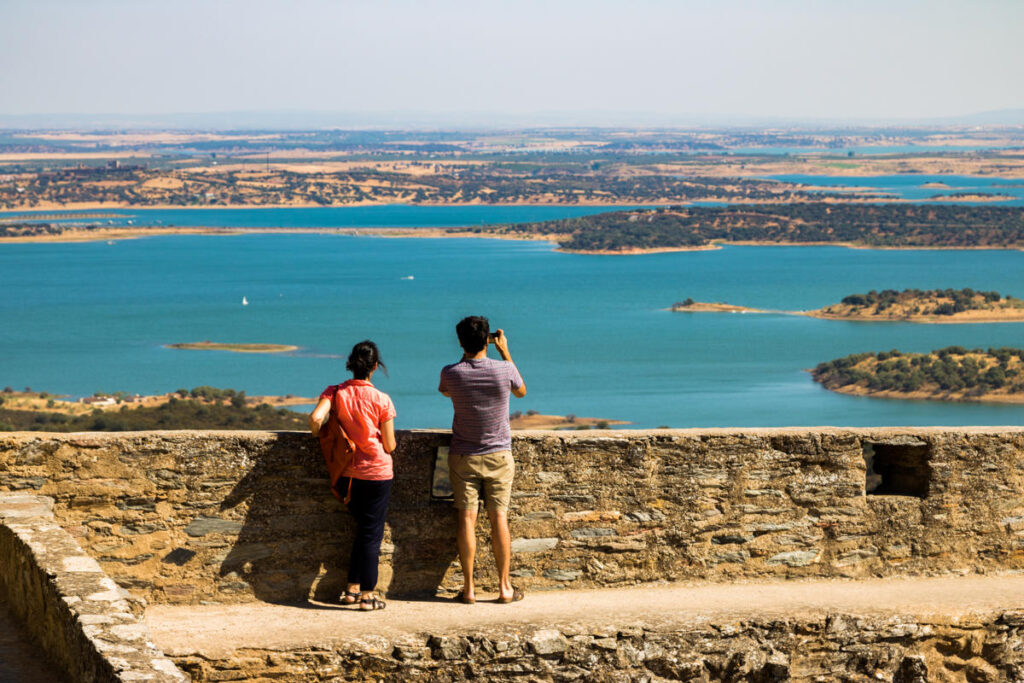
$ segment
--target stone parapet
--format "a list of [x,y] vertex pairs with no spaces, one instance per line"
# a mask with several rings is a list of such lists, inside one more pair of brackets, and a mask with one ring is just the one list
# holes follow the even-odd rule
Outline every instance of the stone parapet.
[[[1024,431],[1012,428],[789,428],[765,430],[699,430],[523,432],[513,436],[517,470],[511,514],[515,581],[528,589],[606,587],[661,580],[884,576],[1024,570]],[[54,497],[56,518],[119,584],[152,601],[173,603],[301,600],[336,595],[344,579],[351,531],[350,519],[327,489],[325,465],[311,436],[289,432],[150,432],[114,434],[9,434],[0,436],[0,488]],[[432,497],[435,453],[449,439],[446,432],[401,431],[395,458],[396,478],[382,558],[382,586],[397,594],[456,589],[460,583],[451,503]],[[489,552],[480,557],[479,580],[484,590],[494,588]]]
[[152,644],[149,631],[142,619],[143,604],[105,575],[96,560],[84,553],[72,537],[55,523],[51,510],[53,499],[22,494],[0,494],[0,589],[11,612],[28,633],[67,675],[67,680],[84,683],[109,683],[125,681],[152,681],[156,683],[188,680],[186,676]]
[[354,638],[345,646],[296,648],[288,651],[245,649],[219,655],[179,653],[174,660],[197,680],[406,681],[522,680],[539,681],[679,681],[736,683],[839,682],[890,681],[894,683],[927,683],[931,681],[995,682],[1024,680],[1024,615],[1014,611],[954,619],[833,614],[812,618],[713,621],[689,626],[637,623],[600,626],[510,626],[471,633],[450,632],[390,638]]

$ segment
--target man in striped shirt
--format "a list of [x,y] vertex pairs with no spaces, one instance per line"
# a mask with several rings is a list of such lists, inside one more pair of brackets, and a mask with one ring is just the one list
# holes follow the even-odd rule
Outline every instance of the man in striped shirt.
[[[438,391],[452,399],[454,411],[449,459],[449,469],[458,516],[457,537],[460,561],[464,577],[464,587],[458,599],[467,604],[475,603],[473,572],[476,548],[475,530],[480,500],[485,503],[490,521],[492,544],[499,576],[499,603],[521,601],[523,593],[511,585],[510,570],[511,546],[508,518],[514,467],[511,451],[511,433],[509,419],[509,396],[524,397],[527,389],[511,357],[503,329],[491,334],[488,318],[472,315],[459,322],[456,331],[464,353],[460,362],[443,367]],[[492,341],[503,360],[499,361],[487,358],[487,347]]]

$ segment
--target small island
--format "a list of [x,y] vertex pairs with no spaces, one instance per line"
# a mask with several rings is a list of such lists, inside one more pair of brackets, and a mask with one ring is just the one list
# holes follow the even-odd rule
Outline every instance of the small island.
[[579,417],[572,414],[566,415],[546,415],[534,410],[529,410],[524,413],[519,410],[510,414],[510,425],[513,430],[570,430],[607,429],[614,425],[626,425],[631,423],[626,421],[597,418]]
[[803,313],[811,317],[830,319],[862,321],[901,321],[931,323],[961,323],[1016,322],[1024,321],[1024,300],[1002,295],[995,291],[978,291],[968,288],[958,290],[950,289],[921,290],[917,289],[871,291],[865,294],[854,294],[846,297],[839,303]]
[[215,350],[242,353],[275,353],[288,352],[297,350],[299,346],[277,344],[255,343],[220,343],[207,341],[200,342],[180,343],[166,345],[167,348],[192,350]]
[[829,390],[849,395],[924,400],[1024,403],[1024,350],[1014,348],[966,349],[958,345],[926,353],[903,353],[897,350],[885,352],[855,354],[820,364],[811,371],[813,379]]
[[670,310],[674,312],[718,312],[741,313],[761,313],[768,312],[766,310],[734,305],[723,302],[701,302],[695,301],[691,298],[687,298],[686,300],[674,303]]

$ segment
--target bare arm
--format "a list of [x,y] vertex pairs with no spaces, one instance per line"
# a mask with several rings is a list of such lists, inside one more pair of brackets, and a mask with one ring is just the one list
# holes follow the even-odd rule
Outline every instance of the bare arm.
[[327,398],[321,398],[309,417],[309,425],[312,435],[317,437],[328,416],[331,408],[331,400]]
[[[502,359],[515,365],[508,348],[508,342],[503,330],[500,329],[495,332],[495,346],[502,358]],[[518,398],[524,397],[528,391],[524,380],[520,387],[511,389],[511,393]]]
[[390,419],[380,424],[382,446],[386,452],[390,453],[394,451],[397,445],[397,443],[394,428],[394,419]]

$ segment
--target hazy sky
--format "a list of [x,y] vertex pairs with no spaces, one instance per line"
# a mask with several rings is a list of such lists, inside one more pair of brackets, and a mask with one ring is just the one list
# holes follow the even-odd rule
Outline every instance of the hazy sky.
[[472,1],[214,0],[0,0],[0,114],[53,113],[156,113],[267,110],[531,114],[541,112],[578,112],[582,121],[601,112],[636,112],[662,116],[925,117],[1024,107],[1024,1],[1018,0],[674,0],[476,0]]

